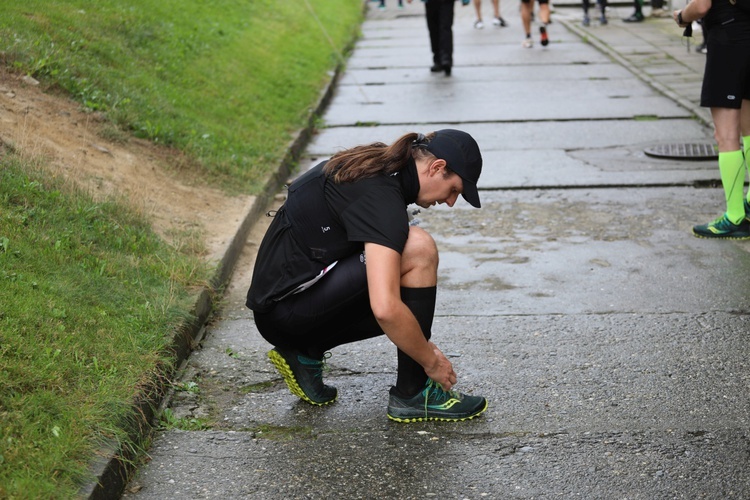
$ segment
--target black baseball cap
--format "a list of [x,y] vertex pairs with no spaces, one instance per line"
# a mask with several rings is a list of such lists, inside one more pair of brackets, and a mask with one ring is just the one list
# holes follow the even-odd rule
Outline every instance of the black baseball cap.
[[480,208],[481,204],[478,193],[477,184],[482,168],[482,157],[477,143],[469,133],[454,129],[442,129],[435,132],[433,138],[424,147],[437,158],[445,160],[449,169],[459,175],[463,182],[463,198],[474,207]]

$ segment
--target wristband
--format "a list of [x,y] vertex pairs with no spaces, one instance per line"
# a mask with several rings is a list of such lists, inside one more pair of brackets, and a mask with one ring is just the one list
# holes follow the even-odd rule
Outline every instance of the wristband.
[[684,20],[683,22],[682,11],[679,11],[677,16],[678,24],[681,25],[685,24]]

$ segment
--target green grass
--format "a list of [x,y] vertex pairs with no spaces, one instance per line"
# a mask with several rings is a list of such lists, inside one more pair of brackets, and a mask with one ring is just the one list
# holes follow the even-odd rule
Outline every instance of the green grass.
[[0,158],[0,497],[66,497],[76,491],[98,446],[108,439],[125,440],[122,428],[138,391],[172,362],[166,352],[173,334],[187,316],[192,302],[190,293],[209,272],[200,258],[178,253],[161,241],[141,218],[112,202],[98,203],[45,174],[11,153]]
[[195,160],[193,167],[215,186],[255,193],[285,151],[295,132],[305,123],[322,87],[358,27],[362,11],[362,0],[210,0],[69,0],[52,2],[43,0],[4,3],[0,20],[0,54],[5,54],[6,63],[41,80],[46,86],[61,88],[90,109],[104,111],[116,124],[140,137],[181,149]]
[[[91,480],[89,467],[102,443],[121,442],[126,448],[138,447],[125,435],[132,402],[139,392],[172,370],[175,361],[169,354],[169,343],[188,317],[197,292],[212,276],[193,245],[170,246],[156,236],[145,219],[114,201],[97,201],[46,173],[44,160],[0,146],[0,498],[74,498],[82,484]],[[4,1],[0,18],[0,63],[39,79],[47,91],[67,94],[89,109],[104,112],[120,129],[108,133],[126,141],[131,134],[180,149],[192,160],[178,167],[194,169],[193,176],[233,192],[259,192],[268,174],[277,167],[297,129],[304,126],[343,49],[352,40],[361,19],[361,0],[211,0],[58,0]],[[202,427],[202,422],[174,422],[170,425]],[[307,8],[308,3],[325,28],[326,34]]]

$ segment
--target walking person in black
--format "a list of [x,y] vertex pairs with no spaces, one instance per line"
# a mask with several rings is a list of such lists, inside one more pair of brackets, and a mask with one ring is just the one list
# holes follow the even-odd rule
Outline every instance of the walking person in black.
[[336,346],[385,334],[397,348],[398,367],[395,387],[391,388],[387,416],[395,421],[443,420],[454,421],[470,419],[485,411],[488,402],[482,397],[465,395],[452,390],[458,379],[451,363],[430,339],[436,301],[438,253],[435,242],[425,230],[409,224],[407,206],[414,203],[425,209],[438,204],[454,205],[460,195],[473,206],[480,207],[477,185],[483,163],[478,145],[468,133],[445,128],[426,136],[414,133],[404,135],[391,145],[375,143],[345,150],[313,168],[290,184],[288,198],[278,211],[261,244],[247,300],[259,332],[274,348],[268,354],[293,394],[314,405],[326,405],[336,400],[338,391],[322,381],[322,368],[328,351]]
[[[425,4],[426,17],[433,57],[433,64],[431,68],[431,72],[445,72],[445,76],[450,76],[452,72],[453,60],[453,36],[452,27],[454,19],[454,4],[455,0],[423,0]],[[463,5],[467,5],[470,0],[462,0]],[[412,0],[408,0],[410,4]]]

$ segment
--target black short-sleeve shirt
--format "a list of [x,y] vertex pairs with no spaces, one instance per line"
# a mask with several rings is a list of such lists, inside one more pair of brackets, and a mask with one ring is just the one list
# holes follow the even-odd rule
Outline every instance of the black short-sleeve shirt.
[[401,253],[407,240],[409,229],[406,200],[399,175],[378,175],[347,183],[336,183],[323,172],[324,161],[290,184],[288,199],[277,213],[260,246],[246,305],[256,311],[263,312],[273,307],[274,302],[299,285],[312,279],[331,263],[362,250],[366,242],[382,245]]

